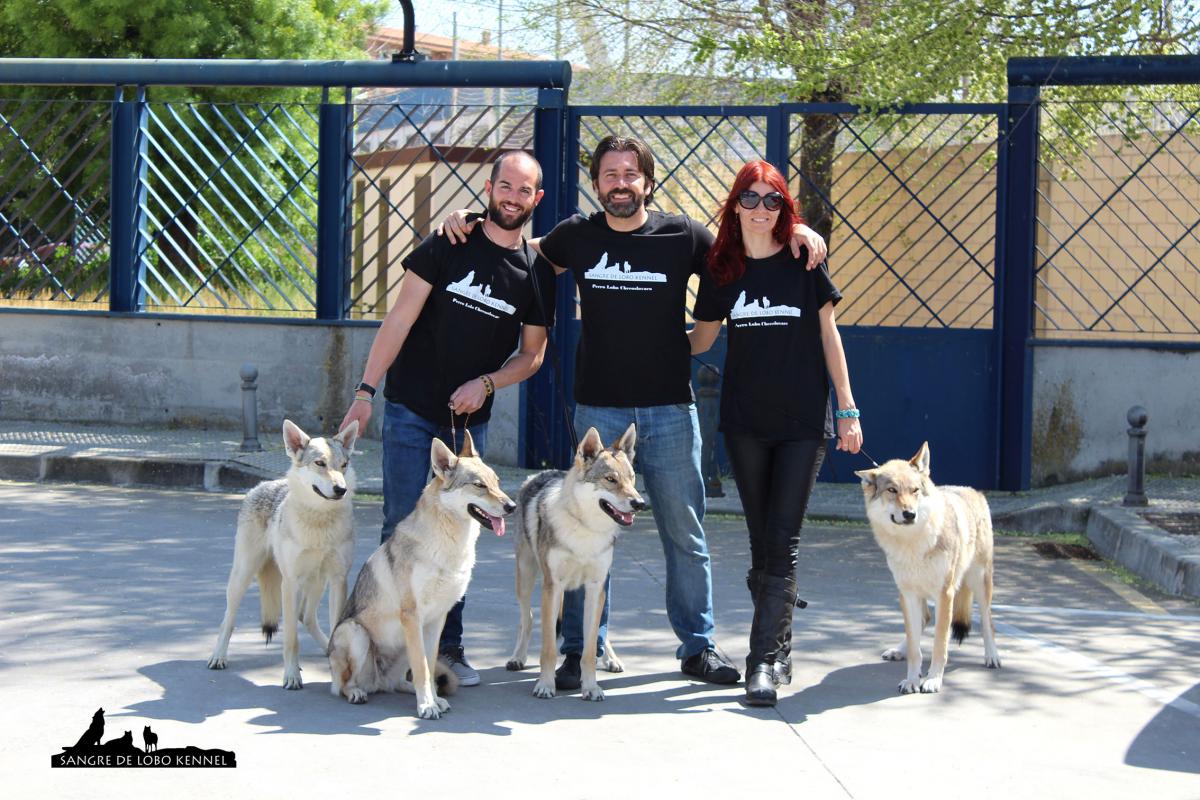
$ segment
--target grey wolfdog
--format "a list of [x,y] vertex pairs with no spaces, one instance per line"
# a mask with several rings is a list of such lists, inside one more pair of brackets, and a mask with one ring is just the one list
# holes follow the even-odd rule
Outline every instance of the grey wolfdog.
[[[513,538],[516,551],[516,590],[520,609],[517,642],[506,668],[514,671],[524,669],[533,626],[531,601],[535,580],[542,575],[540,674],[532,693],[539,698],[555,697],[555,623],[558,618],[564,591],[584,586],[584,649],[581,662],[581,688],[583,700],[604,700],[604,694],[596,679],[597,634],[604,601],[603,585],[612,563],[615,542],[620,528],[632,525],[635,513],[646,505],[636,488],[633,464],[636,441],[635,425],[631,425],[617,441],[605,449],[596,428],[590,428],[578,446],[573,466],[567,471],[546,471],[529,478],[519,491],[521,531]],[[618,673],[624,668],[607,641],[603,668]]]
[[[952,486],[937,487],[930,478],[930,453],[927,441],[911,460],[894,459],[874,469],[856,472],[862,481],[868,518],[899,590],[905,630],[905,642],[881,654],[885,660],[908,660],[907,676],[898,686],[900,693],[939,692],[948,658],[948,641],[951,631],[960,644],[970,630],[972,594],[978,598],[984,647],[984,665],[992,669],[1002,666],[995,643],[991,606],[993,587],[993,529],[986,497],[973,488]],[[922,681],[920,635],[929,618],[927,601],[935,601],[936,613],[933,653],[928,673]]]
[[451,705],[434,691],[433,675],[453,677],[436,659],[438,642],[447,612],[465,594],[475,561],[475,551],[481,525],[502,536],[505,531],[504,517],[517,507],[501,489],[496,474],[479,457],[468,431],[458,457],[437,438],[430,447],[433,476],[411,514],[399,523],[392,537],[371,555],[360,572],[344,614],[332,634],[329,655],[332,680],[331,691],[353,703],[365,703],[369,694],[388,690],[415,693],[420,718],[437,720]]
[[268,641],[277,630],[282,611],[284,630],[284,687],[301,690],[297,620],[301,619],[324,653],[328,651],[328,640],[317,623],[316,614],[324,589],[328,586],[331,626],[341,617],[354,547],[352,498],[356,478],[349,460],[358,431],[357,420],[333,438],[311,438],[288,419],[283,425],[283,442],[292,463],[284,479],[261,483],[247,494],[239,514],[233,562],[227,587],[227,606],[208,668],[224,669],[237,609],[247,589],[257,575],[261,597],[262,629]]

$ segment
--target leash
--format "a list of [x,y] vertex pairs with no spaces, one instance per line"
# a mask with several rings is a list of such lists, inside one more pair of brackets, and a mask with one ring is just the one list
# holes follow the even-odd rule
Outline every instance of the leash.
[[[453,408],[449,407],[450,423],[449,427],[451,432],[453,452],[457,455],[460,452],[457,444],[457,435],[455,423],[455,414]],[[467,428],[469,424],[470,411],[464,417],[463,427],[464,435],[464,445]]]

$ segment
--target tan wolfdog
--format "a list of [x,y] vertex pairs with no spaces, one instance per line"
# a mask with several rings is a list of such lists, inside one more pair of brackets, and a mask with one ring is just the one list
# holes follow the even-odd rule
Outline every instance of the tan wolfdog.
[[[636,490],[633,463],[636,440],[635,426],[631,424],[623,435],[606,449],[596,428],[590,428],[579,444],[573,465],[568,471],[546,471],[528,478],[519,493],[521,530],[513,537],[516,550],[516,591],[520,609],[517,642],[506,668],[514,671],[524,669],[533,626],[532,595],[537,575],[542,574],[540,674],[532,692],[539,698],[555,697],[556,627],[564,591],[584,587],[584,650],[580,661],[582,699],[603,701],[605,695],[596,680],[598,626],[604,603],[604,583],[612,562],[615,542],[620,528],[633,525],[635,513],[647,505]],[[623,666],[607,641],[602,666],[610,672],[622,672]]]
[[284,479],[260,483],[247,494],[239,514],[233,562],[227,586],[227,607],[208,666],[212,669],[224,669],[237,609],[251,583],[257,578],[260,590],[262,629],[269,642],[283,617],[284,686],[289,689],[302,689],[297,624],[300,620],[325,653],[329,642],[317,623],[316,614],[323,591],[328,587],[331,626],[341,617],[354,547],[352,499],[356,477],[349,460],[358,432],[357,421],[331,438],[311,438],[290,420],[283,421],[283,440],[291,465]]
[[[333,694],[345,696],[351,703],[365,703],[370,692],[399,691],[416,694],[419,717],[437,720],[451,705],[434,691],[434,675],[441,665],[436,661],[438,642],[447,612],[465,594],[475,561],[476,546],[481,524],[502,536],[505,531],[504,517],[517,507],[501,489],[495,472],[480,459],[468,431],[458,457],[440,440],[434,439],[431,448],[432,477],[411,514],[399,523],[392,537],[370,556],[360,572],[343,615],[332,635],[329,654]],[[443,668],[439,673],[451,679],[453,675]]]
[[[993,669],[1001,666],[995,643],[991,606],[993,587],[993,534],[988,504],[982,493],[967,487],[935,486],[930,478],[930,453],[927,441],[911,460],[894,459],[874,469],[855,472],[862,480],[868,518],[899,590],[905,628],[905,642],[881,655],[886,660],[908,660],[907,676],[899,685],[900,693],[939,692],[948,657],[948,641],[951,631],[959,644],[970,630],[972,594],[978,598],[985,655],[984,665]],[[920,635],[929,618],[927,601],[935,602],[936,616],[933,652],[928,674],[921,680],[922,654],[920,648]]]

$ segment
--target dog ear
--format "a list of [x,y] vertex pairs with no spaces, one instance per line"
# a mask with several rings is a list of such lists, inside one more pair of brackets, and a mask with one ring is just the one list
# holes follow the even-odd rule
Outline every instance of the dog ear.
[[358,437],[359,428],[359,424],[358,420],[352,420],[350,424],[348,425],[334,437],[335,441],[339,442],[348,454],[353,450],[353,446]]
[[612,449],[625,452],[629,457],[631,461],[634,457],[634,454],[637,436],[636,435],[636,423],[631,423],[630,425],[618,440],[612,445]]
[[878,473],[877,469],[855,471],[854,474],[861,479],[863,488],[874,490],[876,487],[876,480]]
[[930,475],[930,454],[928,442],[925,441],[918,452],[909,462],[919,473],[927,477]]
[[454,469],[458,460],[449,447],[438,438],[434,438],[431,447],[431,465],[436,476],[443,479],[448,479],[448,473]]
[[293,458],[306,447],[310,440],[309,436],[290,420],[285,419],[283,425],[283,439],[286,451],[289,457]]
[[598,431],[595,427],[590,427],[583,438],[580,442],[577,449],[577,458],[586,461],[594,460],[604,449],[603,444]]
[[478,458],[479,455],[475,448],[473,438],[468,430],[464,429],[464,434],[462,447],[459,454],[459,458],[466,457],[471,457]]

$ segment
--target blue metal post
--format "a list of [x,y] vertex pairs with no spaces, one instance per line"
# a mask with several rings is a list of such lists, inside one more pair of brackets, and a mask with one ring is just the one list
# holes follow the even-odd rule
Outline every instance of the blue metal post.
[[766,128],[766,150],[765,159],[780,170],[786,180],[789,170],[790,138],[788,128],[790,115],[782,105],[778,105],[767,111]]
[[1000,370],[999,488],[1009,490],[1029,488],[1031,473],[1032,420],[1032,357],[1030,345],[1033,324],[1036,233],[1040,89],[1036,86],[1010,85],[1005,135],[998,167],[998,203],[1003,198],[999,224],[1003,224],[997,256],[997,304]]
[[337,320],[345,318],[347,293],[347,272],[346,233],[350,194],[347,181],[351,154],[349,128],[350,104],[329,104],[327,90],[319,109],[319,135],[318,174],[316,316],[322,320]]
[[[556,303],[556,321],[554,338],[548,345],[545,361],[540,371],[523,384],[521,392],[522,414],[518,445],[525,467],[535,467],[543,465],[564,466],[562,397],[555,384],[564,378],[556,373],[564,361],[561,351],[551,352],[552,348],[559,347],[569,326],[568,319],[562,316],[562,301]],[[534,237],[545,235],[564,217],[563,206],[565,175],[568,161],[565,157],[566,107],[566,91],[559,89],[540,89],[534,121],[534,154],[542,167],[544,196],[532,215]],[[560,279],[558,289],[560,294],[565,290]]]
[[115,312],[135,312],[142,304],[140,283],[141,255],[146,235],[144,210],[146,166],[146,108],[144,87],[139,87],[132,103],[125,100],[123,87],[117,87],[112,109],[112,124],[110,166],[110,256],[109,309]]

